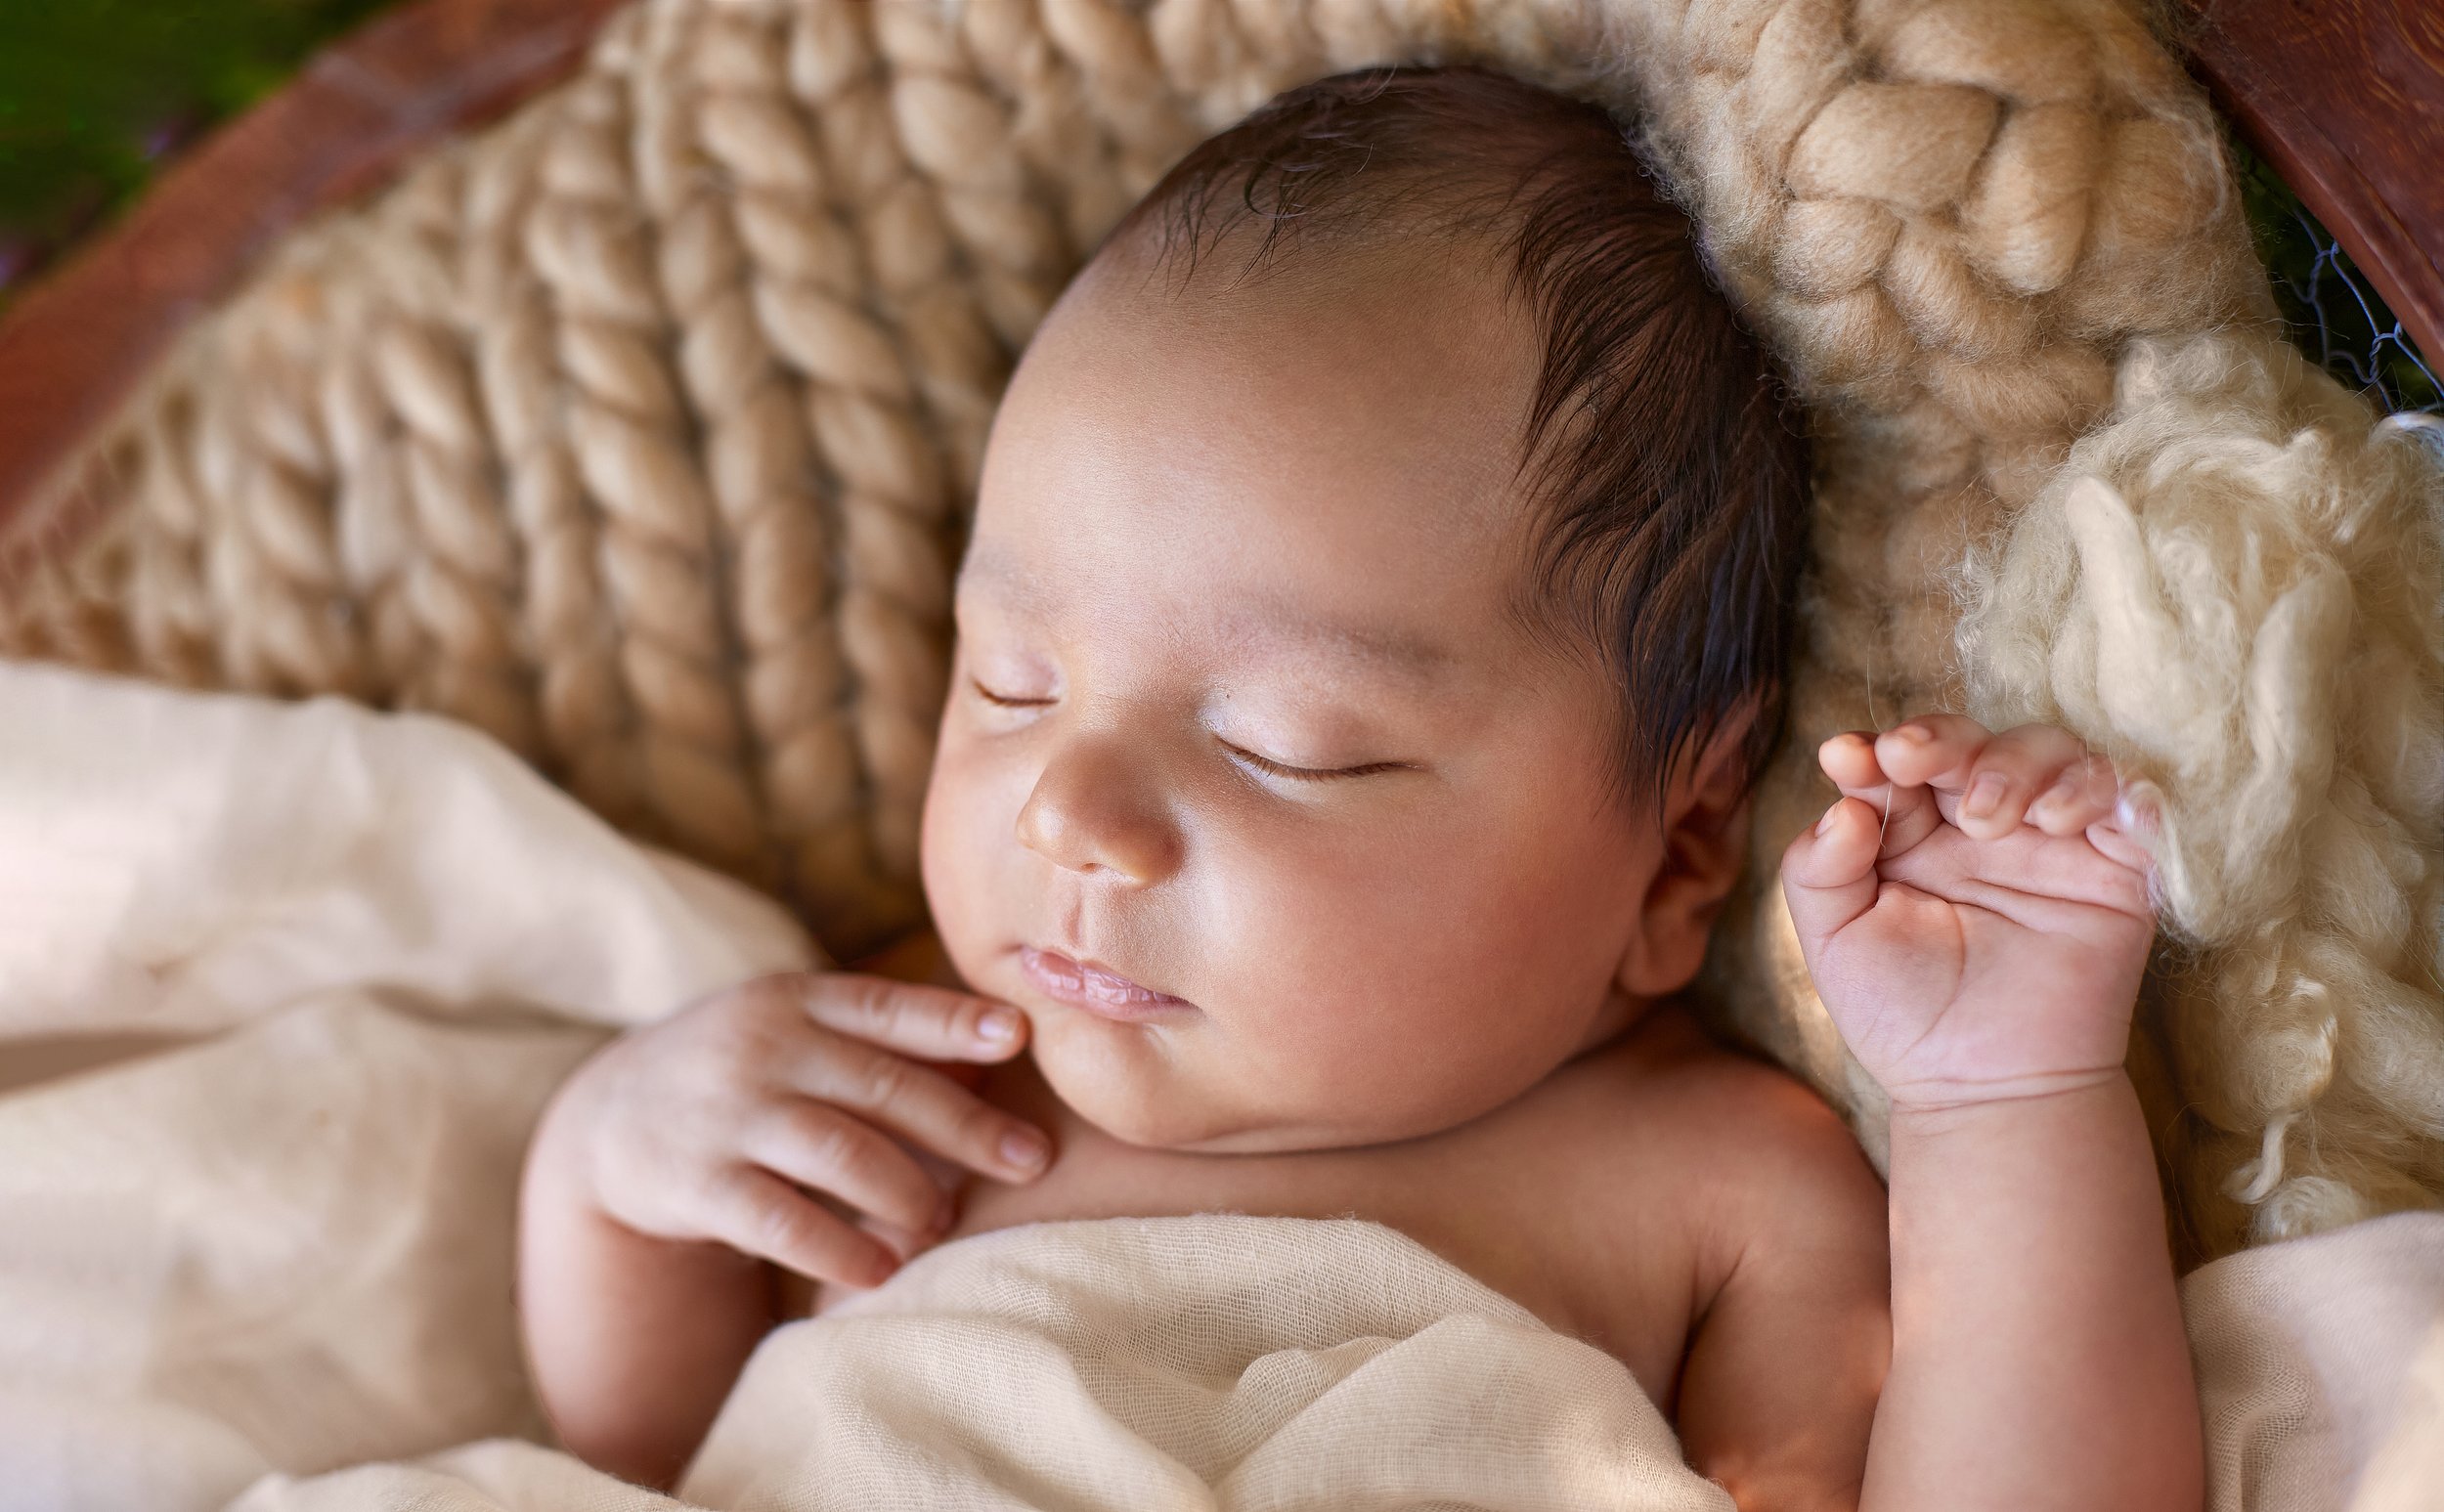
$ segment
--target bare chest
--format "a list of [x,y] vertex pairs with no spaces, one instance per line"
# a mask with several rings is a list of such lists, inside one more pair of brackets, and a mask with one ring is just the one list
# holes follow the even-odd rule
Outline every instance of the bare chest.
[[1163,1217],[1217,1211],[1303,1218],[1361,1217],[1400,1231],[1526,1308],[1558,1331],[1585,1339],[1620,1359],[1663,1410],[1670,1413],[1693,1312],[1695,1252],[1684,1203],[1656,1164],[1620,1145],[1618,1120],[1592,1131],[1573,1119],[1566,1087],[1451,1132],[1391,1145],[1262,1155],[1222,1155],[1152,1150],[1120,1144],[1053,1103],[1017,1109],[1044,1121],[1057,1138],[1058,1159],[1041,1180],[1024,1188],[972,1179],[962,1193],[962,1214],[950,1239],[1029,1223],[1108,1217]]

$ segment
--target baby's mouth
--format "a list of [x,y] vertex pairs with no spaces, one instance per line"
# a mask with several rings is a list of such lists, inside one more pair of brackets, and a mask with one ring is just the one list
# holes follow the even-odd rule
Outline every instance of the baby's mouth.
[[1194,1011],[1194,1005],[1180,998],[1151,989],[1107,969],[1057,952],[1026,946],[1018,950],[1019,967],[1031,985],[1050,998],[1118,1021],[1133,1022]]

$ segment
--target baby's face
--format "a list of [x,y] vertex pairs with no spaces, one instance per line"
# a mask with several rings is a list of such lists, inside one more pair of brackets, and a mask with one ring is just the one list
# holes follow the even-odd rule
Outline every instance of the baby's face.
[[1452,1126],[1505,1102],[1627,1020],[1634,1007],[1644,906],[1663,845],[1656,825],[1610,796],[1612,693],[1593,664],[1531,630],[1514,608],[1528,540],[1511,470],[1536,368],[1532,330],[1487,280],[1339,280],[1305,296],[1273,288],[1173,300],[1100,266],[1064,299],[1027,351],[996,418],[957,602],[959,644],[924,824],[924,880],[945,948],[969,984],[1026,1013],[1043,1075],[1071,1108],[1124,1141],[1179,1148],[1249,1151],[1372,1143]]

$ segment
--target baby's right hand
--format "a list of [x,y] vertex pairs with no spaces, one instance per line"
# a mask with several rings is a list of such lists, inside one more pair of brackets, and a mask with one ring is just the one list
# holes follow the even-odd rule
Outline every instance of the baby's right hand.
[[[950,1077],[908,1057],[985,1063],[1007,1060],[1024,1047],[1026,1020],[1012,1008],[952,991],[851,974],[789,973],[757,979],[697,1002],[669,1018],[622,1036],[585,1064],[556,1097],[537,1138],[565,1151],[576,1188],[601,1214],[633,1231],[669,1240],[712,1240],[816,1279],[859,1287],[875,1286],[952,1225],[956,1205],[902,1142],[1000,1181],[1029,1182],[1049,1164],[1050,1143],[1042,1133],[992,1107]],[[818,1192],[865,1218],[854,1226],[811,1194]]]

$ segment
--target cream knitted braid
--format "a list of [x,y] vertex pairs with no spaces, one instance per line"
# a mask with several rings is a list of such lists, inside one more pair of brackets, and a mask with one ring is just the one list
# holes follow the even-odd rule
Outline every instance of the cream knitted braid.
[[938,188],[910,161],[892,125],[890,76],[861,16],[832,8],[783,5],[788,21],[788,87],[820,148],[826,170],[825,200],[837,238],[861,249],[865,281],[850,297],[863,298],[862,314],[896,344],[922,409],[931,418],[958,500],[973,497],[986,429],[1010,366],[1010,351],[994,333],[982,308],[974,270],[945,220]]
[[393,317],[370,334],[371,367],[400,425],[401,477],[419,549],[406,566],[401,597],[434,654],[402,692],[401,702],[473,722],[524,756],[537,755],[540,723],[518,632],[519,545],[495,482],[497,475],[459,340],[430,324]]
[[518,606],[521,637],[535,674],[543,763],[590,806],[628,827],[650,829],[633,710],[618,668],[619,633],[602,582],[597,518],[585,497],[564,423],[549,287],[526,255],[529,222],[538,201],[542,155],[560,125],[561,110],[549,105],[513,118],[474,159],[466,193],[465,296],[477,384],[501,467],[506,515],[520,541],[525,575]]
[[[737,6],[707,19],[688,64],[703,98],[695,113],[699,149],[736,187],[727,203],[700,198],[675,227],[671,266],[692,265],[695,290],[683,296],[682,367],[706,428],[708,470],[734,546],[735,616],[744,652],[746,706],[759,739],[764,794],[803,906],[835,924],[834,936],[868,937],[913,918],[921,907],[911,887],[883,885],[868,837],[864,771],[850,720],[851,673],[840,645],[832,563],[842,534],[808,432],[807,384],[776,353],[766,327],[820,328],[807,310],[846,308],[861,291],[854,248],[849,230],[819,210],[826,172],[787,91],[783,19]],[[759,310],[794,312],[770,322]]]
[[[0,594],[0,655],[60,661],[117,672],[131,670],[135,659],[126,615],[117,602],[135,562],[145,559],[128,517],[121,516],[89,525],[70,558],[65,550],[44,554],[57,528],[51,521],[38,521],[31,530],[22,524],[13,547],[6,592]],[[127,479],[146,476],[146,466],[127,461],[124,447],[113,447],[120,455],[108,465],[86,459],[90,475],[80,485],[111,498]]]
[[213,385],[202,391],[196,474],[206,523],[205,586],[215,605],[222,665],[237,687],[261,692],[360,691],[365,681],[364,646],[353,616],[348,615],[330,520],[322,498],[329,477],[329,457],[313,415],[312,352],[319,299],[301,287],[290,298],[261,301],[235,336],[240,361],[252,377],[246,385]]
[[[901,36],[893,9],[801,9],[792,36],[791,85],[823,135],[829,202],[844,224],[863,232],[859,271],[879,301],[804,326],[808,339],[793,357],[813,382],[808,410],[838,493],[844,534],[839,630],[857,682],[853,726],[871,782],[869,817],[876,851],[888,873],[913,884],[917,830],[943,686],[954,513],[971,497],[990,411],[1008,365],[985,323],[1033,322],[1048,304],[1057,274],[1033,277],[1026,247],[995,249],[1011,266],[961,256],[954,210],[963,206],[972,223],[1021,225],[1030,245],[1048,231],[1042,208],[1014,196],[1023,186],[1006,137],[964,145],[969,187],[931,189],[914,164],[916,148],[887,130],[906,91],[948,106],[959,124],[974,127],[994,118],[948,34]],[[894,45],[911,54],[894,65],[887,53]]]
[[368,698],[404,699],[430,658],[423,628],[410,609],[404,587],[408,558],[415,548],[396,422],[375,374],[361,315],[347,326],[344,351],[326,369],[318,386],[318,407],[334,461],[329,503],[340,568],[358,606],[368,641]]
[[698,469],[670,359],[671,330],[655,278],[650,224],[638,211],[630,155],[630,75],[597,72],[575,85],[563,99],[564,120],[543,155],[539,200],[527,223],[526,250],[550,291],[560,393],[569,453],[595,518],[604,598],[618,626],[618,670],[634,716],[642,794],[657,834],[735,871],[758,872],[764,853],[760,803],[746,770],[738,698],[722,668],[727,647],[715,566],[714,508]]
[[[727,226],[731,197],[705,169],[704,142],[718,138],[723,101],[704,88],[696,65],[701,42],[720,12],[664,10],[639,12],[639,59],[633,77],[633,153],[639,203],[659,238],[653,262],[676,343],[676,395],[693,434],[695,455],[681,455],[693,467],[717,460],[734,471],[741,449],[735,427],[764,411],[732,408],[743,396],[720,369],[750,373],[763,355],[753,348],[721,351],[720,314],[735,310],[740,259]],[[748,567],[739,527],[747,521],[737,482],[709,470],[703,475],[707,535],[703,581],[713,596],[720,643],[712,672],[737,707],[739,749],[754,797],[766,810],[755,875],[771,886],[786,880],[795,834],[782,831],[768,808],[766,742],[749,698],[755,685],[731,674],[751,653],[736,619],[740,585]],[[788,454],[795,437],[781,437],[778,462],[803,468],[803,452]],[[758,655],[747,669],[750,678],[771,676],[771,657]],[[786,551],[768,565],[787,571]],[[820,593],[807,614],[821,616]]]
[[936,185],[944,218],[970,261],[983,312],[1012,352],[1024,347],[1080,258],[1015,148],[1019,133],[1011,108],[986,88],[958,34],[934,6],[872,6],[850,12],[870,28],[872,44],[888,70],[892,121],[906,158]]
[[968,50],[1003,99],[1018,103],[1013,127],[1020,154],[1058,194],[1070,244],[1087,249],[1202,135],[1161,76],[1142,28],[1095,0],[985,0],[964,7],[957,17]]
[[315,414],[332,461],[325,497],[315,500],[317,517],[327,516],[331,547],[351,617],[366,643],[366,673],[358,696],[439,713],[476,724],[524,756],[539,756],[533,678],[518,625],[523,563],[503,503],[491,427],[478,403],[463,325],[462,264],[479,221],[463,213],[468,167],[459,154],[444,154],[421,165],[377,215],[340,234],[379,276],[341,282],[317,281],[313,312],[327,358],[315,385]]
[[210,606],[203,587],[201,563],[202,518],[184,461],[192,441],[193,410],[182,396],[146,413],[141,445],[130,449],[129,512],[131,516],[128,617],[133,665],[150,677],[179,685],[201,686],[215,679]]
[[[1002,374],[1077,258],[1190,140],[1305,78],[1373,63],[1483,61],[1637,116],[1736,302],[1782,352],[1817,418],[1823,473],[1791,741],[1759,794],[1755,879],[1823,800],[1811,754],[1823,735],[1941,702],[1994,719],[2059,718],[2153,783],[2166,813],[2165,906],[2185,962],[2157,978],[2134,1060],[2204,1250],[2309,1229],[2444,1192],[2444,1003],[2438,1002],[2444,723],[2431,467],[2277,341],[2205,106],[2123,0],[1555,0],[1467,8],[1429,0],[650,0],[609,33],[584,77],[467,151],[466,192],[342,223],[385,228],[459,204],[463,286],[363,299],[343,291],[397,275],[332,227],[296,237],[272,276],[191,340],[94,448],[88,486],[141,501],[0,600],[0,636],[19,649],[253,686],[345,673],[352,644],[440,645],[455,622],[353,572],[350,542],[392,489],[410,560],[497,612],[506,592],[540,681],[546,759],[597,805],[750,873],[772,844],[836,939],[876,928],[907,890],[940,654],[948,560]],[[458,497],[483,507],[479,455],[420,389],[395,387],[296,312],[361,306],[470,360],[521,549],[503,577],[498,538],[452,538],[448,500],[403,506],[411,448],[477,476]],[[1756,886],[1715,966],[1734,1023],[1851,1107],[1872,1147],[1879,1115],[1799,972],[1776,887]],[[345,404],[298,405],[317,390],[374,396],[373,423]],[[491,686],[500,662],[456,656],[470,685]],[[341,519],[335,580],[316,507]]]

